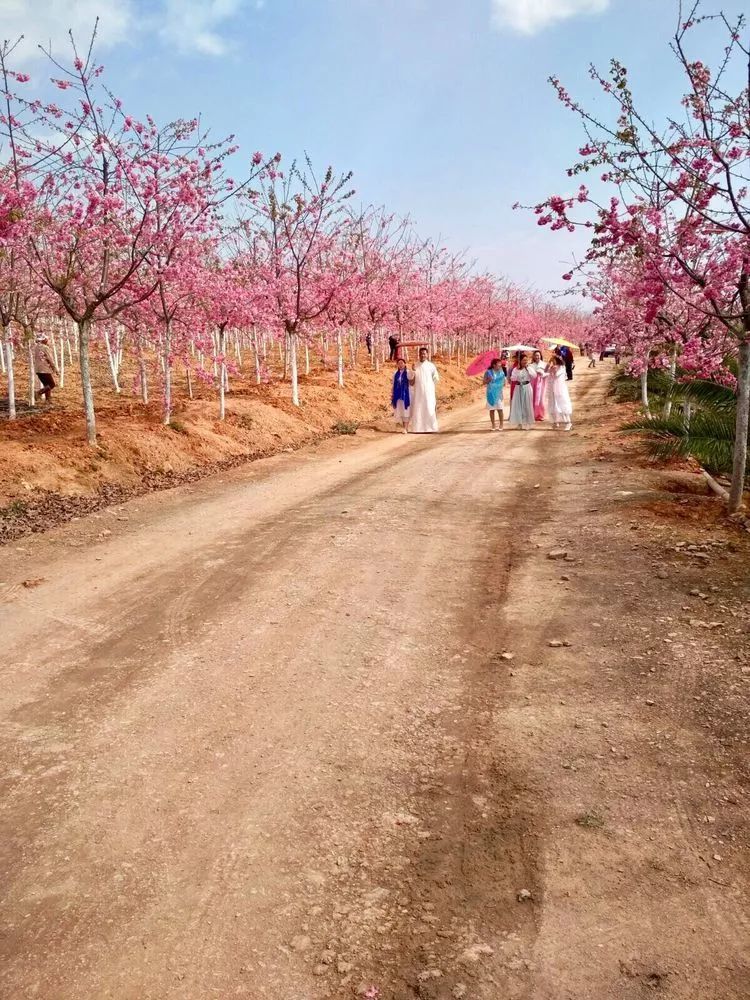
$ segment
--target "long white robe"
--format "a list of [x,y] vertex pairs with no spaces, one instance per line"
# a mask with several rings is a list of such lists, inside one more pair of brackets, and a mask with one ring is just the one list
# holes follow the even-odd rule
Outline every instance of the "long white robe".
[[531,427],[535,421],[534,413],[532,377],[528,370],[516,367],[511,374],[511,382],[516,384],[511,403],[509,418],[509,426]]
[[571,423],[573,408],[568,388],[565,369],[561,366],[556,368],[553,366],[547,382],[547,414],[549,419],[555,423]]
[[413,433],[435,433],[439,431],[436,409],[436,385],[439,380],[439,374],[434,364],[429,361],[417,362],[413,375],[410,372],[411,398],[409,431]]

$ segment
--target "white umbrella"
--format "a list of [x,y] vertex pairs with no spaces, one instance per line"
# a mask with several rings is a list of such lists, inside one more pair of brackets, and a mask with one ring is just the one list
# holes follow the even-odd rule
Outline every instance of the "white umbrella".
[[521,344],[514,344],[501,349],[510,353],[532,352],[539,349],[533,346]]

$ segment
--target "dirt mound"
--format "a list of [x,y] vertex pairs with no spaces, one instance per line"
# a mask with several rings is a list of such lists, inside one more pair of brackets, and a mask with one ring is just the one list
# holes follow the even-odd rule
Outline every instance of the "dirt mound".
[[[168,488],[255,459],[295,449],[333,434],[352,433],[364,425],[380,431],[392,430],[389,405],[391,366],[375,373],[364,360],[356,371],[347,373],[345,388],[337,387],[335,372],[319,369],[300,379],[301,406],[291,404],[289,383],[256,384],[239,378],[232,380],[225,421],[218,420],[218,403],[209,386],[195,387],[196,398],[179,401],[170,426],[163,425],[160,401],[144,404],[100,390],[97,402],[98,448],[92,449],[85,444],[85,425],[73,384],[58,393],[54,408],[21,408],[16,423],[3,423],[0,441],[0,542],[8,541],[154,489]],[[472,391],[473,385],[456,365],[442,359],[439,397],[444,406]]]

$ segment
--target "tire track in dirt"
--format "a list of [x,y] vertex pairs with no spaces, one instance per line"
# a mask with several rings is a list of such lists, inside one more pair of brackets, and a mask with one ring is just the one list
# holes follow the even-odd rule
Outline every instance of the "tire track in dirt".
[[[405,484],[424,478],[421,462],[426,458],[435,461],[431,451],[455,446],[464,451],[461,438],[409,443],[414,453],[399,464],[396,476],[403,479],[403,484],[383,482],[383,474],[376,469],[349,484],[347,489],[337,488],[322,500],[318,497],[308,504],[303,503],[292,513],[277,538],[271,531],[269,546],[258,545],[258,535],[264,532],[256,530],[254,541],[232,537],[218,558],[227,558],[229,565],[206,567],[206,551],[199,551],[191,564],[190,576],[181,573],[183,580],[189,581],[189,595],[179,595],[178,571],[163,574],[156,589],[150,587],[148,605],[154,613],[144,621],[128,619],[128,626],[95,651],[104,669],[108,657],[121,656],[134,632],[142,642],[151,636],[159,641],[164,625],[164,615],[159,612],[159,604],[173,605],[172,618],[168,620],[167,637],[182,636],[183,624],[201,614],[216,617],[236,615],[238,605],[252,614],[252,602],[248,605],[248,578],[255,580],[255,556],[264,565],[263,573],[258,572],[257,582],[263,581],[274,593],[283,593],[283,580],[299,578],[299,566],[306,565],[306,586],[317,594],[322,586],[335,587],[331,614],[344,616],[359,588],[369,595],[373,584],[380,586],[382,568],[391,558],[398,582],[394,588],[397,595],[405,586],[415,588],[409,598],[413,614],[423,611],[424,594],[430,592],[432,580],[438,571],[439,550],[424,565],[414,564],[413,547],[408,547],[403,559],[398,554],[398,545],[387,544],[386,561],[361,562],[362,552],[374,552],[372,543],[385,530],[402,528],[404,518],[434,520],[441,525],[446,517],[458,548],[463,540],[463,531],[456,514],[467,506],[479,528],[486,524],[488,510],[485,502],[469,504],[451,498],[463,493],[471,501],[471,489],[467,488],[466,469],[478,461],[492,478],[496,468],[494,461],[486,463],[481,453],[498,446],[487,435],[477,439],[469,463],[447,475],[433,476],[428,496],[406,492]],[[101,793],[102,773],[108,770],[108,756],[115,752],[108,745],[111,723],[101,724],[103,716],[121,717],[122,707],[139,696],[138,689],[149,685],[163,673],[166,681],[176,666],[168,659],[152,660],[149,668],[136,664],[126,683],[110,685],[109,689],[82,683],[76,699],[65,684],[60,690],[61,703],[52,708],[44,698],[19,710],[25,724],[45,716],[48,722],[56,709],[61,713],[72,710],[76,718],[69,721],[73,728],[81,727],[80,746],[75,748],[75,777],[67,782],[57,800],[48,799],[41,826],[38,811],[31,811],[27,817],[26,834],[36,824],[38,844],[34,849],[32,836],[25,852],[23,871],[33,871],[35,851],[50,854],[51,844],[75,841],[78,810],[70,808],[72,793],[83,807]],[[233,842],[233,811],[220,796],[214,807],[227,823],[227,838],[224,842],[215,834],[211,853],[214,860],[202,871],[199,883],[205,887],[191,894],[191,916],[188,924],[191,943],[190,956],[179,954],[180,968],[173,973],[177,983],[199,981],[217,958],[213,935],[206,936],[204,928],[221,926],[228,939],[233,936],[229,928],[233,916],[225,910],[235,904],[228,900],[227,886],[233,883],[244,863]],[[137,932],[127,930],[133,920],[133,906],[145,912],[157,905],[154,891],[161,882],[161,892],[176,888],[177,895],[185,891],[170,872],[175,864],[168,859],[151,867],[148,879],[134,872],[120,881],[120,893],[107,904],[113,925],[107,934],[137,938]],[[357,557],[347,562],[348,574],[336,576],[335,564],[343,553],[331,551],[318,568],[307,555],[319,538],[321,522],[329,532],[336,521],[336,508],[356,511],[355,522],[364,522],[367,530],[346,523],[343,532],[333,529],[334,539],[349,538],[347,554]],[[185,764],[197,775],[203,774],[219,738],[223,754],[245,736],[235,725],[224,720],[212,736],[209,729],[195,731],[193,742],[206,740],[207,753],[189,751],[194,760]],[[80,907],[74,924],[63,922],[58,929],[59,939],[57,950],[64,948],[70,953],[74,941],[85,942],[91,904]],[[145,751],[136,750],[131,766],[134,777],[115,797],[115,801],[125,795],[138,798],[143,796],[140,786],[144,765],[150,770],[149,758]],[[162,998],[164,986],[152,993],[148,978],[134,979],[131,970],[129,987],[140,1000],[151,995]],[[117,818],[121,805],[109,809],[94,831],[94,842],[100,843],[103,832],[114,823],[123,824]],[[88,777],[81,758],[85,745],[98,746],[99,768]],[[269,784],[281,769],[277,766],[267,771],[253,794],[266,797],[271,793]],[[381,616],[368,642],[371,649],[385,640],[383,629],[389,618]],[[343,642],[343,650],[350,644],[338,624],[328,623],[328,641]],[[110,862],[103,859],[97,864],[103,885],[93,900],[106,898],[102,890],[108,879]],[[291,753],[279,743],[281,731],[276,741],[265,748],[266,754],[280,753],[280,764]],[[305,806],[299,802],[288,821],[300,826],[309,838],[309,820],[294,816]],[[471,573],[473,558],[470,552],[462,562],[456,554],[454,561],[462,574]],[[427,639],[424,630],[414,632],[412,624],[404,623],[403,634],[413,644],[417,634]],[[190,645],[200,647],[213,640],[210,633],[195,638]],[[367,697],[363,682],[349,689],[354,697]],[[316,605],[311,603],[301,618],[320,617]],[[370,512],[366,506],[375,499],[367,491],[373,491],[379,507]],[[447,624],[440,622],[437,628],[450,637]],[[168,758],[156,757],[151,749],[153,759],[173,766]],[[78,865],[78,880],[85,880],[86,872]],[[285,695],[283,678],[275,678],[283,682],[277,700]],[[268,571],[269,557],[275,562],[275,570]],[[216,799],[217,793],[204,793],[203,797]],[[268,674],[260,673],[260,682],[265,683]],[[105,976],[90,969],[89,976]],[[183,644],[180,655],[190,654]],[[295,619],[301,614],[299,605],[294,612]],[[445,467],[451,470],[452,460],[446,460]],[[123,983],[112,971],[113,981]],[[18,892],[22,891],[22,882],[17,880]],[[40,792],[41,784],[35,783],[35,791]],[[378,508],[384,511],[379,523]],[[205,704],[205,713],[210,714],[210,706]],[[367,531],[376,533],[370,541]],[[170,824],[167,814],[161,821]],[[283,648],[275,655],[284,657]],[[392,504],[385,497],[396,497]],[[261,623],[266,630],[270,623]],[[180,602],[174,610],[174,600]],[[409,471],[411,461],[415,470]],[[140,613],[142,604],[135,609]]]

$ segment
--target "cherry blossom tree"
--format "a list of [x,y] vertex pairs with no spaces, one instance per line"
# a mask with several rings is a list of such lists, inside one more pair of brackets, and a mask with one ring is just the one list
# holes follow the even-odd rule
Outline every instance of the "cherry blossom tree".
[[[618,257],[630,263],[638,280],[631,285],[629,297],[642,305],[644,330],[667,318],[669,298],[680,300],[695,318],[698,328],[704,320],[722,327],[731,339],[738,366],[735,447],[729,507],[733,513],[741,507],[747,463],[748,425],[750,421],[750,199],[750,49],[741,41],[746,19],[731,21],[724,15],[704,16],[701,0],[677,5],[679,22],[671,46],[686,87],[681,111],[656,127],[638,106],[626,68],[614,59],[606,76],[592,66],[591,77],[613,104],[612,119],[594,115],[571,97],[559,80],[552,81],[562,102],[579,117],[586,137],[579,162],[568,171],[572,178],[599,170],[603,189],[615,188],[610,198],[598,196],[583,183],[573,196],[555,196],[535,207],[539,224],[567,232],[583,225],[591,231],[593,241],[583,264],[605,265]],[[714,71],[689,53],[693,37],[708,22],[725,28],[727,41]]]

